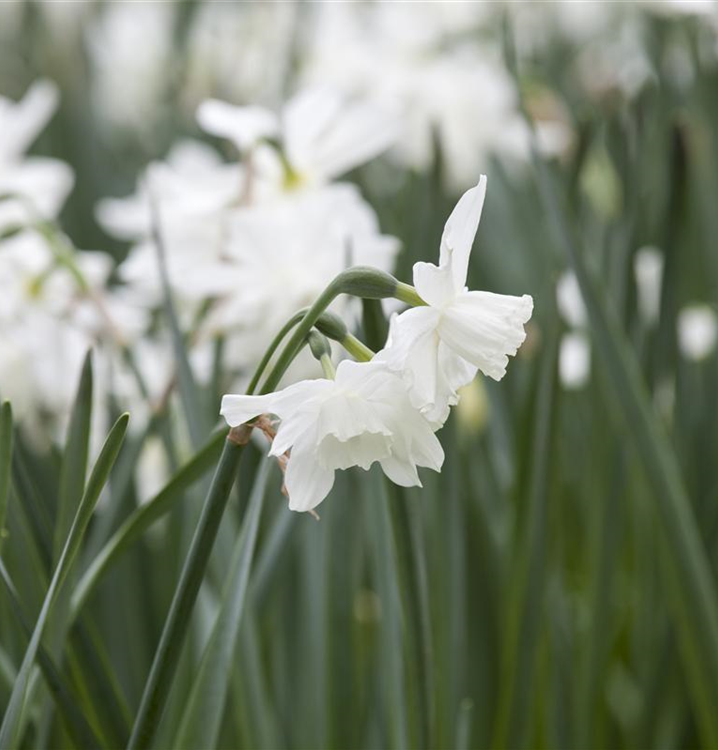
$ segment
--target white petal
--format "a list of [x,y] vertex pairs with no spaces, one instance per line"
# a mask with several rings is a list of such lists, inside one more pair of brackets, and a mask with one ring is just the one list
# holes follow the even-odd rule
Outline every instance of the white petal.
[[59,212],[73,185],[74,179],[72,171],[68,165],[58,160],[42,157],[32,157],[11,166],[3,165],[0,169],[0,194],[9,194],[21,197],[25,213],[29,212],[31,221],[37,218],[31,213],[38,213],[44,218],[54,218]]
[[397,120],[383,109],[365,102],[346,101],[344,97],[332,89],[324,88],[314,88],[297,94],[288,104],[284,111],[285,143],[288,157],[292,166],[300,172],[312,174],[322,179],[333,179],[364,163],[388,148],[398,135]]
[[424,301],[433,306],[441,306],[452,299],[456,295],[451,267],[447,265],[439,267],[429,263],[419,262],[413,265],[413,278],[415,288]]
[[440,266],[450,266],[454,288],[457,293],[463,289],[466,283],[469,259],[473,243],[480,219],[486,192],[486,177],[482,174],[477,185],[469,190],[461,197],[446,223],[440,244]]
[[318,433],[319,441],[330,434],[341,441],[346,441],[356,436],[367,432],[390,435],[390,431],[381,421],[367,400],[359,397],[348,397],[339,393],[324,402],[317,415]]
[[454,303],[446,309],[439,327],[439,334],[444,342],[460,356],[477,367],[486,375],[499,381],[505,374],[509,355],[514,355],[526,337],[524,326],[531,316],[533,308],[533,299],[527,295],[520,297],[473,291],[460,295]]
[[58,97],[57,87],[48,80],[39,80],[32,85],[20,102],[14,103],[0,96],[0,130],[2,137],[0,144],[0,161],[15,159],[23,155],[44,127],[57,107]]
[[579,389],[585,386],[590,375],[591,359],[591,352],[589,340],[584,333],[569,333],[562,336],[559,352],[559,377],[564,388],[571,390]]
[[418,307],[407,310],[391,319],[389,340],[387,346],[375,356],[375,360],[385,362],[389,368],[395,371],[404,369],[408,357],[415,347],[417,342],[436,330],[440,316],[440,311],[430,307]]
[[421,487],[422,485],[415,465],[408,460],[400,460],[396,455],[391,455],[381,460],[380,464],[382,469],[388,478],[396,484],[405,487],[417,486]]
[[442,446],[428,422],[421,415],[417,414],[411,418],[407,418],[406,426],[410,440],[408,453],[410,460],[420,466],[437,471],[441,469],[445,456]]
[[421,409],[422,414],[434,429],[439,429],[448,419],[450,408],[458,403],[459,399],[458,390],[472,381],[477,373],[478,368],[454,352],[444,341],[440,341],[438,348],[437,381],[433,403],[423,405]]
[[334,482],[334,470],[323,468],[318,461],[313,442],[308,436],[295,444],[288,463],[285,478],[285,484],[289,497],[289,509],[296,511],[308,511],[317,506],[329,494]]
[[275,136],[278,131],[278,123],[276,115],[272,112],[262,107],[254,106],[238,107],[218,100],[210,99],[202,103],[197,110],[197,119],[200,127],[208,133],[231,140],[237,147],[241,151],[251,148],[261,139]]
[[270,449],[269,455],[274,456],[281,456],[295,444],[301,437],[305,433],[309,430],[314,430],[316,426],[313,421],[308,419],[306,414],[298,413],[287,416],[282,419]]
[[386,430],[381,433],[363,432],[345,440],[341,440],[330,434],[322,439],[317,450],[318,459],[321,465],[329,469],[346,469],[355,466],[368,470],[373,463],[390,455],[392,442],[390,431]]
[[556,286],[556,296],[558,309],[560,314],[569,325],[576,328],[584,327],[587,323],[588,318],[585,305],[577,279],[573,272],[567,271],[559,279]]
[[422,486],[415,466],[420,466],[434,470],[439,472],[444,460],[444,451],[432,428],[424,417],[413,409],[405,409],[402,414],[402,419],[395,432],[391,458],[382,460],[381,464],[384,471],[391,480],[403,486]]
[[333,381],[322,380],[304,381],[295,384],[279,392],[262,395],[225,395],[222,400],[220,413],[232,427],[242,424],[262,414],[275,414],[281,418],[291,414],[302,406],[306,407],[308,400],[326,393],[333,388]]

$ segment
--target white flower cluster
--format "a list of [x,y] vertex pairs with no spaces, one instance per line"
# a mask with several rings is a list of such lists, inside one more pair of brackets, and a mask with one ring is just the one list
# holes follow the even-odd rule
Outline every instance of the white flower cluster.
[[[238,156],[232,163],[225,163],[210,146],[189,140],[175,146],[165,163],[151,164],[139,183],[137,193],[129,198],[103,200],[98,207],[98,219],[108,232],[134,245],[117,272],[126,295],[149,312],[161,307],[163,295],[156,242],[157,232],[165,249],[170,286],[184,326],[193,331],[194,349],[200,359],[219,333],[226,338],[224,365],[234,373],[246,372],[257,363],[268,340],[295,311],[312,302],[330,280],[348,265],[367,264],[390,271],[399,248],[397,239],[380,234],[376,215],[353,184],[332,181],[385,149],[395,137],[394,121],[387,113],[327,89],[308,89],[290,100],[279,114],[256,106],[238,107],[214,100],[205,101],[198,110],[198,123],[207,133],[230,141]],[[153,340],[149,328],[144,334],[144,341]]]
[[220,410],[230,426],[237,426],[267,413],[282,419],[269,453],[286,461],[285,482],[291,510],[310,511],[330,492],[336,470],[357,466],[367,469],[376,461],[390,479],[401,486],[421,486],[417,466],[440,470],[445,455],[434,433],[446,422],[450,407],[458,402],[458,389],[472,381],[478,371],[498,381],[505,374],[509,356],[514,355],[526,337],[524,327],[533,312],[533,300],[528,294],[520,297],[466,290],[469,259],[486,192],[486,177],[482,177],[477,186],[465,192],[447,221],[441,241],[439,264],[417,263],[414,267],[414,285],[423,303],[394,317],[387,346],[367,362],[341,362],[334,377],[297,383],[279,392],[262,395],[225,395]]
[[43,232],[43,227],[56,218],[72,186],[73,176],[68,166],[55,159],[25,155],[50,118],[57,106],[57,92],[50,82],[38,81],[18,103],[0,96],[0,340],[0,397],[13,399],[17,414],[29,414],[32,410],[55,412],[70,403],[80,365],[87,346],[87,339],[77,321],[78,304],[76,275],[81,273],[89,285],[102,283],[110,268],[101,254],[84,253],[75,267],[67,263],[60,250]]
[[[369,98],[395,113],[399,135],[389,152],[400,164],[424,171],[433,161],[436,143],[440,145],[445,179],[454,190],[467,189],[493,153],[524,161],[528,153],[528,133],[518,112],[515,85],[502,63],[501,45],[494,32],[500,11],[482,3],[420,3],[410,7],[392,3],[228,3],[198,2],[184,45],[186,58],[180,70],[171,56],[177,25],[177,7],[170,3],[132,5],[112,3],[89,28],[89,54],[93,64],[93,97],[103,118],[122,128],[130,127],[144,135],[167,115],[162,109],[173,76],[182,76],[183,101],[191,108],[220,91],[222,99],[280,107],[288,94],[309,87],[331,87],[350,97]],[[541,144],[553,153],[564,151],[571,142],[566,118],[547,114],[544,106],[539,127]]]

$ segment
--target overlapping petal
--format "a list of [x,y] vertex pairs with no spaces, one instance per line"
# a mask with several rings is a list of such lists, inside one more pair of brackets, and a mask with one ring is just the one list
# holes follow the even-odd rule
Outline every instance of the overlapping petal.
[[479,370],[498,381],[505,374],[509,356],[514,355],[525,339],[524,326],[532,315],[533,301],[529,295],[519,297],[479,291],[467,291],[465,286],[471,249],[480,218],[486,191],[486,177],[482,176],[477,185],[462,196],[446,223],[441,242],[439,266],[428,263],[417,263],[414,267],[414,281],[417,292],[427,304],[406,311],[393,319],[387,347],[375,357],[401,375],[409,390],[412,403],[433,426],[441,426],[448,417],[450,407],[458,402],[458,390],[470,382]]
[[266,412],[282,418],[270,454],[280,455],[290,450],[285,483],[290,499],[290,509],[310,510],[322,501],[331,488],[335,471],[357,466],[366,470],[378,461],[390,478],[405,486],[420,484],[417,466],[439,470],[445,456],[430,424],[412,405],[404,381],[379,361],[360,363],[345,361],[338,366],[335,380],[303,381],[280,392],[261,396],[224,396],[221,412],[233,427]]

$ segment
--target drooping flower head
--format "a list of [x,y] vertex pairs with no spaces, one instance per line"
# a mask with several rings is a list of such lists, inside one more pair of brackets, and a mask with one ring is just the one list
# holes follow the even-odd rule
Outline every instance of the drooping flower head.
[[259,106],[236,106],[217,100],[207,100],[200,105],[197,115],[200,126],[208,133],[231,140],[241,152],[251,149],[264,139],[276,139],[280,141],[286,166],[292,180],[309,185],[324,184],[367,162],[387,149],[397,139],[398,123],[393,113],[367,100],[352,99],[327,86],[315,86],[304,89],[292,97],[278,114]]
[[471,249],[482,211],[486,190],[486,177],[482,176],[477,185],[462,196],[446,223],[441,241],[439,265],[422,262],[414,264],[413,274],[416,291],[427,304],[407,311],[394,318],[389,344],[377,357],[391,369],[403,374],[410,389],[412,401],[432,423],[443,424],[448,415],[449,407],[457,402],[456,390],[472,380],[478,370],[498,381],[505,375],[509,355],[515,355],[525,338],[524,326],[532,315],[533,301],[529,295],[515,296],[468,290],[466,284]]
[[417,466],[440,470],[444,456],[443,450],[430,425],[411,404],[403,380],[379,362],[360,363],[344,361],[338,365],[335,380],[325,379],[302,381],[276,393],[259,396],[225,395],[222,402],[221,412],[230,426],[237,426],[267,412],[282,419],[269,454],[279,457],[291,450],[286,469],[285,485],[289,496],[289,509],[308,512],[318,505],[331,491],[336,470],[359,466],[366,470],[375,462],[379,462],[385,475],[401,486],[421,486]]

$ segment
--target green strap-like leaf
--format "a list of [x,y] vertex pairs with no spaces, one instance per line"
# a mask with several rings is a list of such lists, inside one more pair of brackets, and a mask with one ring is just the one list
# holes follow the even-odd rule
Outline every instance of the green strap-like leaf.
[[108,541],[86,570],[77,584],[72,596],[70,622],[74,621],[90,595],[104,574],[129,546],[137,540],[147,528],[171,510],[175,503],[185,495],[187,489],[199,480],[218,461],[227,430],[221,430],[214,434],[202,449],[187,463],[178,472],[156,496],[132,513]]
[[536,416],[532,445],[528,516],[523,532],[508,594],[508,615],[506,619],[505,649],[501,671],[502,682],[493,748],[509,747],[519,749],[527,746],[531,723],[536,659],[543,621],[543,604],[545,595],[547,510],[553,409],[558,331],[554,324],[544,354],[536,400]]
[[171,605],[143,694],[129,743],[128,749],[145,748],[150,746],[167,701],[195,603],[209,560],[229,496],[237,474],[244,446],[227,439],[208,493],[197,528],[193,537]]
[[647,479],[651,482],[662,529],[661,542],[667,593],[678,631],[687,678],[692,694],[696,717],[705,747],[718,747],[718,598],[707,555],[683,481],[677,459],[662,425],[654,414],[636,358],[616,317],[614,310],[602,294],[592,271],[575,245],[560,210],[551,178],[545,165],[535,156],[542,197],[559,241],[563,247],[576,275],[586,306],[595,345],[613,386],[615,396],[625,415],[637,453],[643,463]]
[[12,409],[9,402],[4,402],[0,410],[0,557],[6,532],[5,525],[10,486],[10,482],[12,467],[13,425]]
[[76,509],[83,493],[88,460],[93,388],[93,373],[91,352],[88,352],[84,362],[72,413],[62,461],[58,507],[54,530],[54,549],[53,559],[57,560],[60,554]]
[[237,668],[234,657],[256,543],[260,517],[271,462],[265,460],[261,465],[256,479],[240,535],[235,546],[230,567],[230,576],[227,582],[218,616],[209,641],[205,649],[173,746],[190,750],[196,748],[217,746],[220,726],[230,684],[231,670]]
[[[39,665],[54,701],[70,735],[78,746],[84,748],[99,747],[101,744],[85,718],[84,712],[78,704],[51,657],[41,644],[38,649],[37,657]],[[32,629],[24,612],[14,585],[11,578],[2,561],[0,561],[0,575],[5,585],[10,601],[11,606],[22,628],[26,633],[28,638],[32,638]]]
[[129,417],[126,413],[119,418],[108,435],[91,475],[48,589],[37,621],[16,680],[0,730],[0,750],[14,750],[19,744],[19,729],[32,669],[47,621],[51,614],[54,601],[66,578],[79,550],[81,542],[97,502],[121,447],[126,431]]
[[191,440],[195,449],[199,448],[209,432],[210,425],[202,407],[202,395],[196,383],[189,359],[186,343],[181,331],[177,314],[174,304],[167,265],[167,257],[160,223],[159,212],[151,200],[152,216],[152,232],[157,254],[163,294],[163,300],[172,338],[179,392]]

